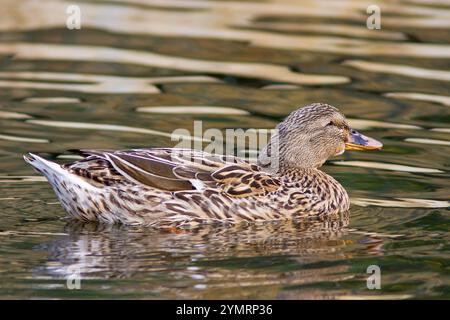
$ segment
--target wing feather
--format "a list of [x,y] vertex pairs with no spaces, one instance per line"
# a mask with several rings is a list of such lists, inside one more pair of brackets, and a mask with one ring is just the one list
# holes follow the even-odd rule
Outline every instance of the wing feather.
[[277,190],[281,184],[278,178],[262,171],[260,167],[233,156],[214,155],[200,151],[187,149],[157,148],[153,149],[138,149],[117,151],[101,150],[79,150],[78,152],[87,158],[71,165],[76,168],[83,161],[89,160],[109,167],[109,170],[129,181],[161,190],[174,191],[189,191],[194,189],[205,188],[220,190],[229,196],[239,198],[260,195]]
[[156,175],[147,171],[143,168],[139,166],[124,159],[123,155],[109,154],[107,152],[106,156],[115,169],[127,178],[133,181],[149,186],[160,189],[171,191],[189,190],[192,189],[192,184],[188,181],[176,178],[177,179],[169,178],[160,175]]

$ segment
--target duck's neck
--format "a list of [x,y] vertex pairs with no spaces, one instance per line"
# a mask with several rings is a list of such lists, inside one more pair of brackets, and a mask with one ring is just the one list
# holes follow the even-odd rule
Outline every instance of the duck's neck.
[[294,179],[299,179],[304,176],[307,175],[311,176],[322,173],[324,173],[317,168],[310,168],[298,167],[284,166],[282,165],[276,173],[277,175],[282,176],[286,176],[290,177]]
[[[282,175],[294,172],[300,173],[307,171],[318,171],[321,166],[323,165],[324,161],[319,161],[317,156],[309,152],[307,148],[301,150],[301,152],[294,152],[285,145],[282,144],[275,148],[271,140],[267,146],[260,152],[258,159],[258,165],[263,168],[267,172]],[[273,151],[277,150],[277,152]]]

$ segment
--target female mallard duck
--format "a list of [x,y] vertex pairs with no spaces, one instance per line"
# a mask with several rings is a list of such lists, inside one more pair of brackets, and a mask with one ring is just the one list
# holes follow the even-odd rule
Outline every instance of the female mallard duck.
[[[345,118],[338,109],[327,104],[315,103],[294,111],[277,126],[277,131],[258,158],[258,165],[249,163],[236,157],[216,155],[194,150],[164,148],[127,150],[123,151],[79,150],[84,159],[70,164],[60,165],[32,154],[25,155],[25,160],[46,177],[54,189],[62,205],[73,217],[87,221],[145,225],[163,228],[193,226],[204,223],[226,223],[253,222],[294,218],[300,216],[325,216],[347,211],[349,207],[349,199],[346,191],[336,180],[318,169],[330,157],[342,154],[346,150],[380,149],[382,144],[351,129]],[[276,169],[267,162],[268,158],[277,160]]]

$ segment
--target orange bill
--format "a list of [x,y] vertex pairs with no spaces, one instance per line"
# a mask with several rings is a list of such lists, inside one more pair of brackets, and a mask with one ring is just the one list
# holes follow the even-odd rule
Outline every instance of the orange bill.
[[372,138],[366,136],[356,131],[357,130],[350,129],[349,134],[349,138],[345,145],[345,150],[378,150],[382,148],[382,143]]

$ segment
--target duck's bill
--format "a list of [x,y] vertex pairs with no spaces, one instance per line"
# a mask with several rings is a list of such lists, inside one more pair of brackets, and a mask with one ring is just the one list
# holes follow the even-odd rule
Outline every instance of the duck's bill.
[[345,150],[378,150],[382,148],[382,143],[372,138],[366,136],[354,130],[350,130],[348,142],[345,145]]

